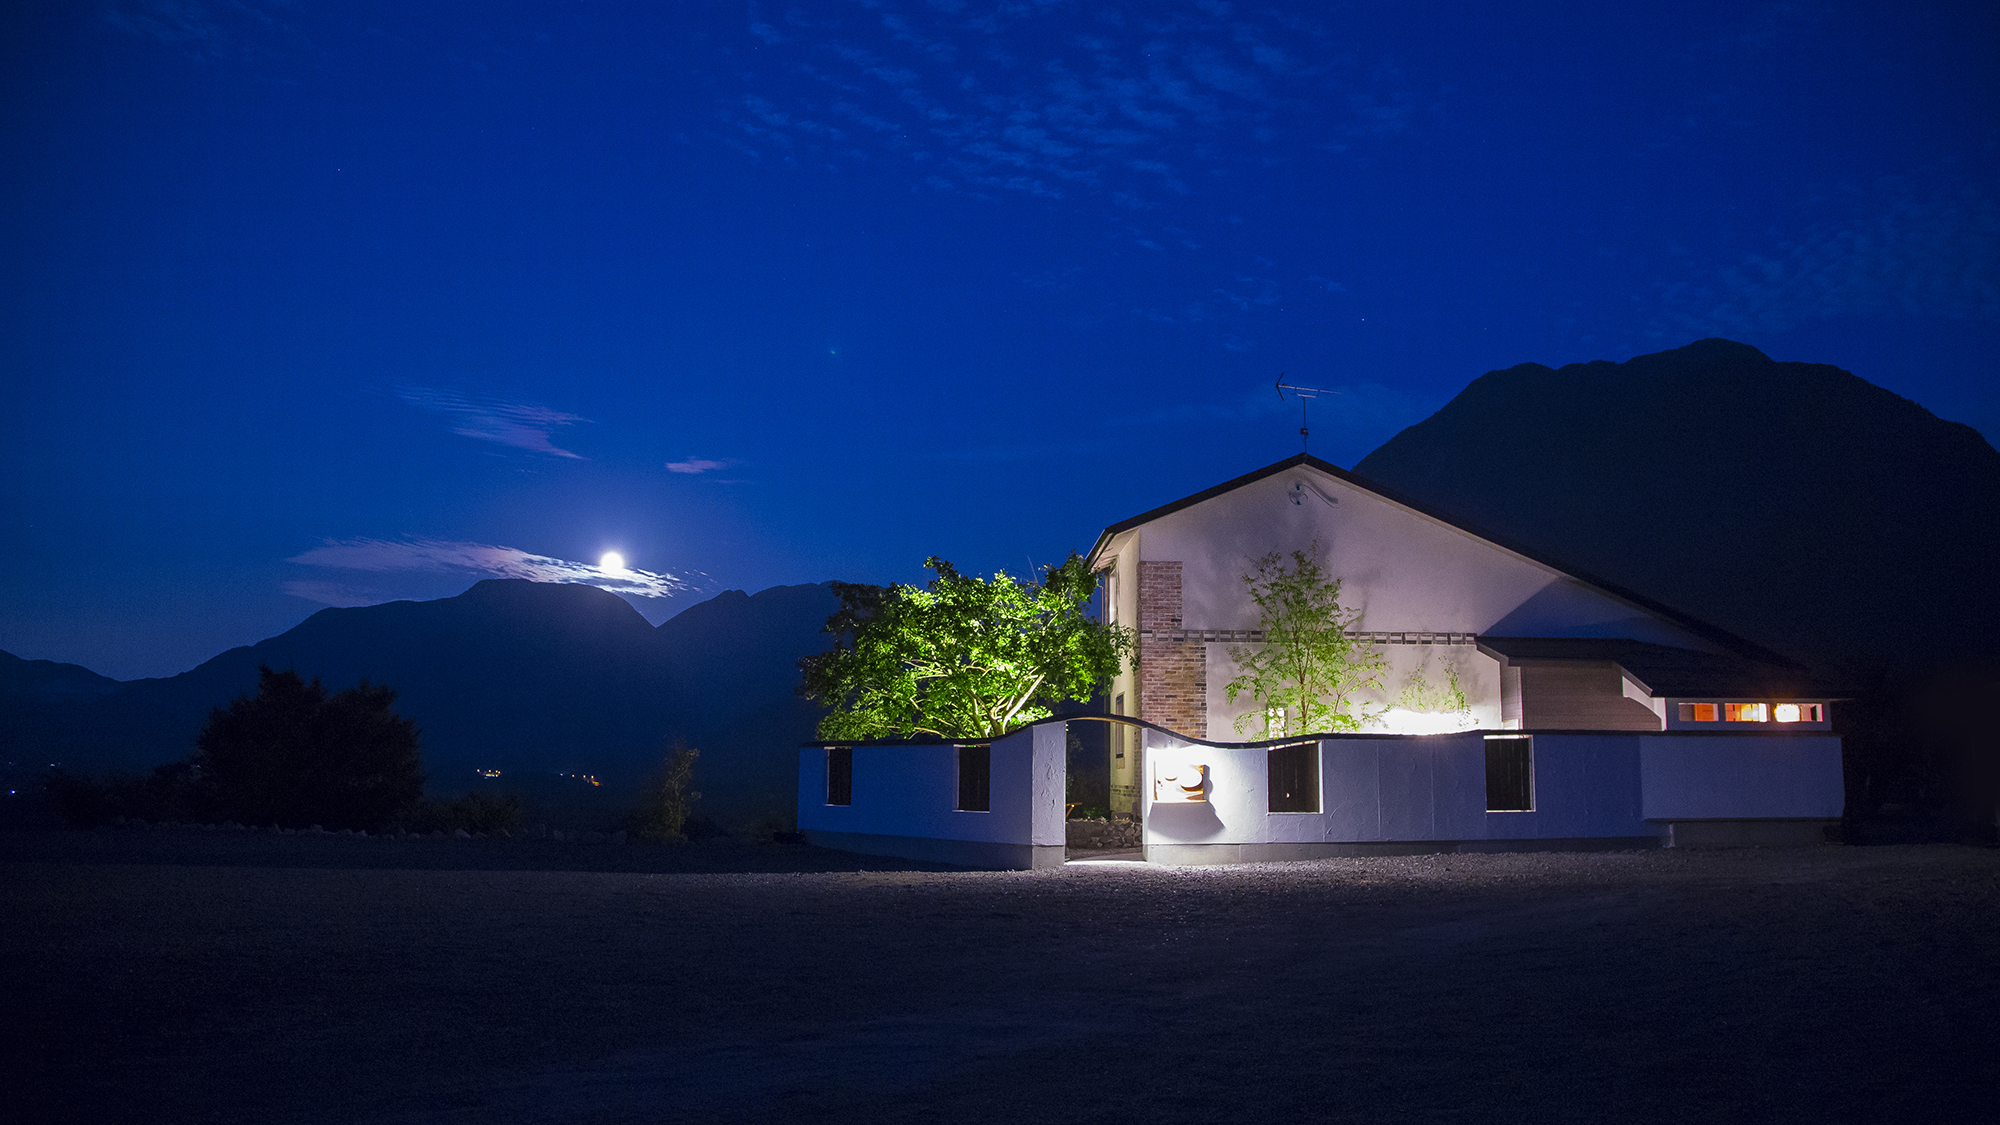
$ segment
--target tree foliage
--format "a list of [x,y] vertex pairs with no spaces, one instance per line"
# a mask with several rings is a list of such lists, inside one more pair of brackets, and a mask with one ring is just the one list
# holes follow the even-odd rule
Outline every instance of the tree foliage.
[[261,667],[256,696],[239,696],[225,708],[213,708],[198,738],[194,765],[203,786],[221,813],[253,825],[371,829],[380,827],[416,805],[423,787],[420,740],[415,723],[394,713],[395,689],[362,681],[355,687],[330,695],[317,678],[307,683],[294,672]]
[[1422,662],[1410,672],[1394,705],[1398,708],[1415,713],[1432,714],[1448,714],[1457,717],[1461,726],[1470,727],[1474,722],[1468,698],[1459,679],[1456,666],[1448,659],[1441,661],[1445,677],[1444,684],[1432,684],[1428,674],[1430,659],[1428,652]]
[[1249,724],[1262,722],[1266,739],[1321,733],[1358,730],[1375,717],[1357,697],[1362,691],[1381,688],[1387,662],[1368,640],[1349,635],[1362,615],[1340,604],[1341,579],[1323,573],[1316,543],[1310,552],[1292,551],[1290,566],[1276,550],[1255,561],[1253,572],[1242,577],[1257,605],[1265,641],[1261,646],[1232,648],[1231,653],[1241,673],[1224,688],[1230,702],[1246,691],[1262,708],[1239,717],[1235,725],[1240,734]]
[[1074,552],[1063,564],[1045,568],[1041,583],[1020,582],[1002,571],[987,579],[962,575],[949,562],[933,556],[925,564],[937,575],[926,587],[835,584],[843,607],[828,619],[826,630],[839,638],[830,651],[803,659],[801,693],[833,708],[818,726],[821,738],[852,739],[930,735],[950,739],[993,738],[1050,714],[1057,702],[1086,700],[1129,660],[1135,643],[1132,631],[1091,620],[1088,607],[1098,579]]

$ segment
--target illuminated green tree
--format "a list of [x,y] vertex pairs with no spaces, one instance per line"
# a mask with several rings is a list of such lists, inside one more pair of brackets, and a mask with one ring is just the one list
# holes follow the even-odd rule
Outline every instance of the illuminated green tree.
[[1231,654],[1241,673],[1224,688],[1230,703],[1245,692],[1262,707],[1238,717],[1236,731],[1261,722],[1266,739],[1355,730],[1375,717],[1356,696],[1363,691],[1381,688],[1387,661],[1365,639],[1350,635],[1362,615],[1340,605],[1341,579],[1327,577],[1319,563],[1317,543],[1310,552],[1292,551],[1290,567],[1276,550],[1255,561],[1253,572],[1242,577],[1259,609],[1265,640],[1261,646],[1233,648]]
[[990,739],[1050,714],[1058,701],[1087,699],[1129,660],[1135,641],[1130,630],[1094,622],[1088,608],[1098,579],[1074,552],[1062,565],[1046,567],[1041,583],[1021,582],[1000,571],[989,579],[960,575],[949,562],[932,556],[925,564],[937,575],[926,587],[834,584],[843,607],[828,620],[827,631],[840,637],[830,651],[800,660],[803,681],[798,692],[833,708],[819,725],[820,737],[847,740],[928,734],[950,739]]

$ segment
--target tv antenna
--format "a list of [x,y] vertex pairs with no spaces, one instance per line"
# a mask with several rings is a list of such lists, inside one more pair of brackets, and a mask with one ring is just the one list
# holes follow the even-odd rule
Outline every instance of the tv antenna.
[[1309,452],[1309,429],[1307,423],[1307,402],[1320,396],[1342,393],[1338,390],[1300,386],[1283,383],[1284,374],[1282,371],[1274,384],[1282,402],[1288,390],[1301,402],[1301,426],[1299,431],[1302,441],[1302,452]]

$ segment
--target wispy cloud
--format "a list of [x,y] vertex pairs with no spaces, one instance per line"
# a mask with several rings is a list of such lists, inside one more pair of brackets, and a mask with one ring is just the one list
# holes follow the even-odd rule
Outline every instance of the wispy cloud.
[[777,60],[789,73],[745,90],[723,109],[737,135],[787,161],[811,151],[821,160],[897,156],[916,164],[918,182],[953,190],[1017,192],[1051,198],[1098,191],[1129,199],[1190,193],[1192,183],[1235,156],[1216,140],[1225,134],[1267,142],[1252,162],[1273,159],[1295,147],[1326,149],[1414,126],[1418,102],[1394,65],[1363,66],[1313,22],[1219,4],[1154,4],[1126,16],[1110,6],[1010,5],[975,15],[959,5],[866,0],[862,12],[827,7],[789,10],[780,28],[753,15],[748,28],[766,58]]
[[[708,578],[699,572],[666,573],[634,569],[607,572],[592,564],[538,555],[512,547],[417,538],[392,541],[362,538],[329,541],[285,561],[319,568],[367,572],[464,573],[544,582],[592,585],[619,594],[658,598],[700,590]],[[351,587],[319,581],[299,581],[287,585],[288,592],[327,604],[363,604],[376,600]],[[329,597],[354,597],[362,601],[335,601]]]
[[219,3],[205,3],[200,0],[111,0],[100,9],[101,20],[111,28],[211,62],[227,59],[275,59],[286,56],[307,57],[315,53],[299,28],[299,9],[289,0],[223,0]]
[[338,582],[301,579],[284,581],[282,588],[286,594],[323,605],[337,607],[352,607],[372,605],[394,599],[372,590]]
[[683,460],[666,462],[665,467],[674,474],[698,475],[739,465],[740,461],[733,459],[711,459],[691,456]]
[[1768,251],[1746,255],[1700,282],[1669,285],[1662,294],[1661,307],[1648,333],[1655,338],[1718,335],[1752,339],[1782,332],[1804,321],[1847,315],[1913,315],[2000,321],[2000,206],[1981,193],[1963,187],[1919,193],[1907,188],[1885,192],[1854,192],[1839,204],[1849,214],[1823,220]]
[[396,387],[397,395],[409,404],[447,419],[453,433],[510,447],[567,458],[581,459],[579,455],[554,444],[552,434],[559,427],[590,420],[537,404],[416,386]]

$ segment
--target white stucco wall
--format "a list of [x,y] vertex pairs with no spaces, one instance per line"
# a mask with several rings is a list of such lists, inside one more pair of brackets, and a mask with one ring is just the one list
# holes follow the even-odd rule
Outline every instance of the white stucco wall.
[[1200,745],[1148,749],[1149,772],[1162,760],[1182,759],[1208,767],[1208,801],[1194,804],[1155,803],[1150,785],[1146,793],[1145,842],[1149,845],[1196,844],[1334,843],[1410,842],[1485,838],[1484,736],[1473,733],[1422,737],[1350,736],[1320,742],[1321,811],[1316,813],[1270,813],[1266,749],[1228,749]]
[[1362,610],[1361,629],[1388,632],[1415,630],[1545,636],[1634,636],[1697,648],[1710,647],[1704,641],[1543,565],[1307,466],[1299,466],[1175,512],[1134,530],[1140,560],[1182,562],[1184,619],[1190,629],[1254,629],[1258,619],[1242,578],[1255,559],[1275,549],[1286,553],[1318,542],[1326,572],[1343,580],[1343,603]]
[[798,821],[801,830],[841,833],[1061,847],[1064,841],[1065,724],[1051,723],[1026,729],[991,744],[990,812],[957,811],[957,750],[952,745],[860,746],[853,748],[852,805],[826,805],[826,751],[815,746],[800,750]]
[[1840,740],[1837,736],[1682,735],[1640,737],[1640,757],[1645,817],[1657,820],[1792,818],[1838,818],[1845,810]]
[[[1342,580],[1342,604],[1361,611],[1358,629],[1370,632],[1421,632],[1556,637],[1625,637],[1699,649],[1713,647],[1699,637],[1553,569],[1308,466],[1298,466],[1125,531],[1108,544],[1105,557],[1119,569],[1119,620],[1135,623],[1139,560],[1182,563],[1183,622],[1187,630],[1251,630],[1260,623],[1243,577],[1266,552],[1307,550],[1317,541],[1325,573]],[[1454,660],[1474,712],[1472,726],[1496,730],[1510,724],[1503,712],[1498,662],[1464,646],[1381,645],[1379,651],[1391,662],[1382,690],[1362,697],[1379,708],[1393,704],[1412,670],[1427,656]],[[1235,720],[1252,707],[1247,696],[1230,705],[1225,687],[1239,672],[1228,642],[1207,645],[1208,737],[1225,741],[1251,735],[1236,730]],[[1129,714],[1138,710],[1135,676],[1118,676],[1112,691],[1127,694]],[[1436,729],[1405,723],[1369,729],[1397,731]]]
[[[1497,729],[1504,725],[1501,710],[1500,669],[1497,661],[1479,652],[1474,645],[1380,645],[1377,650],[1387,662],[1382,691],[1364,693],[1364,700],[1376,707],[1392,704],[1402,693],[1420,667],[1433,688],[1444,688],[1446,664],[1456,670],[1471,709],[1470,720],[1462,722],[1466,729]],[[1247,692],[1240,693],[1233,704],[1227,698],[1227,686],[1241,671],[1231,651],[1254,646],[1211,642],[1207,647],[1208,738],[1222,742],[1264,739],[1263,723],[1253,718],[1239,730],[1236,723],[1239,716],[1253,715],[1260,709]],[[1401,732],[1377,727],[1387,733]]]
[[1351,736],[1324,740],[1320,744],[1320,813],[1269,813],[1266,750],[1174,744],[1148,749],[1148,763],[1185,762],[1208,767],[1206,803],[1154,803],[1151,785],[1146,790],[1145,842],[1149,845],[1507,841],[1656,837],[1664,820],[1838,818],[1844,804],[1837,737],[1758,735],[1700,736],[1543,733],[1533,734],[1534,811],[1486,812],[1484,733],[1422,737]]

